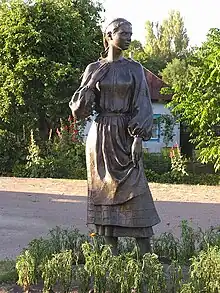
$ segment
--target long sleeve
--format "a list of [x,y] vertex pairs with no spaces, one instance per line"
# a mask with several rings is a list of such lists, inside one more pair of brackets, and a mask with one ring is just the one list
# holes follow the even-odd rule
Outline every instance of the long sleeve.
[[95,98],[95,94],[93,90],[88,87],[88,84],[91,78],[92,74],[94,70],[94,64],[95,63],[88,65],[83,75],[82,81],[80,86],[74,94],[69,104],[69,106],[71,109],[73,115],[77,120],[80,119],[84,119],[91,115],[92,113],[92,106]]
[[134,90],[134,95],[132,107],[132,118],[129,123],[128,127],[129,135],[134,136],[140,137],[145,141],[149,140],[152,134],[153,118],[153,113],[150,95],[148,87],[144,73],[143,68],[140,64],[136,63],[134,74],[134,84],[135,82]]

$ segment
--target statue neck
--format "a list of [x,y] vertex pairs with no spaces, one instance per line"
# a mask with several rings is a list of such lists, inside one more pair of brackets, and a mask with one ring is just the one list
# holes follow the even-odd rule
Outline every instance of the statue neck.
[[109,49],[108,54],[106,59],[110,62],[118,61],[122,56],[123,54],[123,52],[121,48],[113,46],[110,46]]

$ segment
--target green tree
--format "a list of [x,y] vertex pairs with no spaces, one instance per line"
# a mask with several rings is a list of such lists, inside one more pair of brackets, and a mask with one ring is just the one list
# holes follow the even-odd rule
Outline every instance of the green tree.
[[126,50],[124,54],[126,56],[124,57],[129,57],[131,53],[132,57],[133,57],[142,52],[144,52],[143,46],[141,42],[137,40],[133,40],[130,45],[128,50]]
[[186,30],[184,26],[184,22],[182,16],[181,18],[180,12],[172,10],[169,14],[168,18],[163,20],[162,24],[147,21],[145,29],[146,29],[146,44],[144,49],[147,55],[154,56],[163,56],[167,62],[176,57],[182,56],[185,52],[188,46],[188,41],[189,41]]
[[18,137],[24,134],[24,130],[29,134],[31,129],[38,129],[41,139],[48,135],[48,131],[60,118],[68,116],[68,102],[78,83],[82,71],[89,62],[98,58],[102,46],[101,41],[100,15],[101,9],[100,3],[96,4],[91,0],[38,0],[32,1],[13,0],[9,1],[0,1],[0,101],[1,105],[0,112],[0,128],[15,133]]
[[184,24],[183,19],[178,11],[171,11],[168,18],[163,21],[162,24],[147,21],[145,27],[145,47],[138,41],[134,40],[131,45],[127,53],[131,52],[134,59],[138,61],[144,66],[157,75],[161,76],[161,71],[165,68],[167,63],[171,61],[174,58],[184,58],[187,52],[188,44],[188,38]]
[[163,81],[167,84],[171,86],[178,82],[182,77],[184,79],[187,68],[187,63],[185,59],[181,60],[177,58],[174,58],[171,62],[167,63],[167,66],[163,69],[161,74],[162,76]]
[[[174,114],[179,117],[179,120],[187,124],[190,128],[192,136],[192,140],[199,152],[199,157],[203,163],[213,162],[216,171],[220,169],[220,138],[219,134],[220,128],[220,29],[211,29],[207,37],[207,41],[202,44],[201,48],[197,48],[187,60],[188,65],[186,70],[175,80],[172,81],[172,88],[174,95],[170,105]],[[165,70],[166,75],[168,70]]]

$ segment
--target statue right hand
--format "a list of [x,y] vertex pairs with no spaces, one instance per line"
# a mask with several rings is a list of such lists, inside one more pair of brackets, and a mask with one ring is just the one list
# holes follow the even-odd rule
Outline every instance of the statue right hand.
[[110,65],[109,63],[102,63],[93,73],[90,80],[87,85],[90,88],[94,88],[96,86],[97,82],[101,81],[107,73],[109,71]]

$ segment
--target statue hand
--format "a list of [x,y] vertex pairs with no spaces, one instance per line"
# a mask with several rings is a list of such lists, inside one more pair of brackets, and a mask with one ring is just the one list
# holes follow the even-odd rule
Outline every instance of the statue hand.
[[135,137],[133,142],[132,145],[132,150],[131,148],[132,156],[132,160],[134,164],[134,166],[137,166],[140,159],[141,159],[142,151],[142,138],[138,137]]
[[90,80],[88,84],[88,87],[93,88],[95,87],[96,83],[102,80],[109,70],[110,66],[110,64],[108,63],[102,63],[93,73]]

